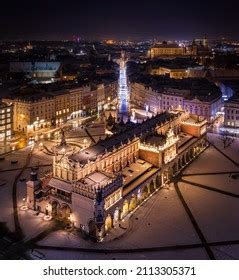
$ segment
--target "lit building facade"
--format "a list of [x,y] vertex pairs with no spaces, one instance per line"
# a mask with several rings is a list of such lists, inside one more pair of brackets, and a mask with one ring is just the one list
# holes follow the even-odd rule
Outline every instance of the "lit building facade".
[[188,75],[188,71],[185,69],[171,69],[163,67],[159,67],[157,68],[153,68],[150,72],[151,75],[167,75],[171,78],[178,79],[186,78],[190,75]]
[[193,117],[186,113],[171,114],[163,112],[139,124],[131,123],[132,127],[124,132],[102,140],[90,147],[73,154],[62,156],[55,156],[53,160],[53,172],[51,177],[40,180],[36,177],[36,172],[32,171],[31,179],[27,182],[27,202],[30,209],[37,210],[73,225],[89,234],[98,238],[102,238],[108,230],[117,225],[127,215],[138,207],[141,203],[178,173],[201,152],[207,147],[206,134],[206,120]]
[[6,142],[11,140],[13,131],[13,105],[10,103],[8,103],[0,102],[0,142],[2,143],[6,143]]
[[208,122],[212,122],[218,115],[217,113],[219,113],[222,111],[223,103],[222,105],[222,100],[220,96],[214,98],[206,99],[201,99],[196,96],[193,98],[185,99],[183,108],[190,113],[196,115],[205,117],[208,121]]
[[190,91],[186,90],[177,89],[167,88],[169,89],[165,89],[161,94],[161,108],[163,111],[172,110],[183,110],[184,106],[184,101],[186,97],[190,95]]
[[47,62],[10,62],[10,72],[13,73],[25,73],[29,75],[33,78],[52,78],[56,77],[57,74],[60,74],[61,66],[61,62],[49,61]]
[[217,116],[217,112],[220,112],[222,109],[222,99],[220,94],[214,95],[209,92],[205,91],[205,95],[201,95],[197,96],[191,93],[190,89],[170,88],[170,86],[156,90],[142,83],[133,83],[131,86],[131,94],[130,96],[132,104],[136,105],[143,109],[147,109],[151,112],[155,114],[163,111],[184,110],[192,114],[204,117],[210,122]]
[[224,103],[224,126],[228,127],[239,128],[239,99],[238,95],[236,95],[229,98],[229,100]]
[[118,80],[114,81],[106,82],[104,84],[104,88],[105,100],[109,101],[110,102],[115,99],[116,99],[118,95],[117,96],[118,90]]
[[182,69],[175,67],[176,68],[158,67],[153,67],[150,71],[149,73],[152,75],[166,75],[173,79],[195,78],[201,78],[205,77],[206,72],[202,66],[196,66],[198,67],[194,67],[182,68]]
[[55,116],[55,100],[50,96],[45,96],[38,100],[20,99],[3,99],[7,102],[12,102],[13,106],[13,129],[16,131],[22,131],[26,133],[50,126]]
[[99,84],[93,88],[89,85],[76,88],[53,92],[41,92],[31,95],[20,96],[20,95],[9,98],[4,98],[4,101],[13,104],[13,122],[15,131],[21,131],[27,134],[30,134],[40,129],[52,126],[59,126],[68,120],[88,115],[94,114],[99,111],[103,110],[104,105],[108,103],[113,97],[117,95],[117,88],[113,85],[106,85],[108,99],[106,99],[104,84]]
[[186,49],[183,47],[181,47],[177,45],[160,44],[162,45],[155,46],[149,49],[148,56],[152,59],[164,56],[181,56],[186,55]]
[[160,44],[150,48],[148,51],[148,57],[152,59],[163,57],[171,57],[190,56],[196,56],[197,54],[197,46],[192,46],[188,47],[180,46],[176,44]]

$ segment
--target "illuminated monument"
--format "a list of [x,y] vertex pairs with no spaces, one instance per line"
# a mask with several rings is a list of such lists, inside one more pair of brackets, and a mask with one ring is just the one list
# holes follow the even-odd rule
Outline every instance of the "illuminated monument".
[[55,155],[53,161],[53,173],[51,178],[46,178],[39,181],[35,173],[27,183],[28,207],[45,213],[74,226],[98,238],[102,238],[107,231],[118,224],[121,220],[138,206],[151,194],[171,180],[177,174],[197,155],[207,147],[206,136],[206,123],[204,119],[195,118],[184,112],[176,113],[160,114],[146,120],[140,124],[129,123],[130,127],[123,132],[112,136],[76,153],[68,155]]

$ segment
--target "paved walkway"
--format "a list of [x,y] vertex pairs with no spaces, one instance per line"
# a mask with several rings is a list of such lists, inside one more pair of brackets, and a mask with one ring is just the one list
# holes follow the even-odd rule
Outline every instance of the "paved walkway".
[[237,166],[239,166],[239,163],[234,160],[227,155],[226,153],[222,152],[222,150],[218,148],[218,147],[208,140],[209,144],[212,146],[220,153],[226,158],[230,161]]
[[85,130],[87,134],[94,144],[95,143],[96,143],[95,139],[93,137],[90,133],[88,129],[86,127]]

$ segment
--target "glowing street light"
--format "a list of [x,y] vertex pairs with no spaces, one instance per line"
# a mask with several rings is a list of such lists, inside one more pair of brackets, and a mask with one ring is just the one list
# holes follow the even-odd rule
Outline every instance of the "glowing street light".
[[85,148],[87,145],[87,139],[85,139],[83,140],[84,146]]
[[41,151],[43,147],[43,143],[41,141],[39,144],[39,148]]
[[25,196],[22,200],[23,202],[23,204],[20,209],[23,211],[29,210],[28,209],[27,205],[25,205],[26,200]]

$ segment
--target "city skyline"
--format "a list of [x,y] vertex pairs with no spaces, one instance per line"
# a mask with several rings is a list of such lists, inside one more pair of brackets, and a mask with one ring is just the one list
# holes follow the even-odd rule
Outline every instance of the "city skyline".
[[[93,277],[93,260],[163,260],[239,260],[239,227],[237,223],[239,216],[239,43],[237,4],[235,0],[219,3],[215,1],[135,1],[93,0],[89,2],[72,0],[63,2],[59,0],[21,1],[2,2],[0,13],[0,205],[0,260],[40,260],[70,260],[89,260],[90,270],[89,276]],[[138,266],[136,261],[139,276],[189,276],[188,267],[174,264],[160,268],[152,262]],[[58,268],[52,269],[49,263],[41,276],[63,275],[58,273]],[[199,275],[192,262],[192,276]],[[136,272],[132,265],[129,276]],[[25,279],[30,270],[23,271]],[[122,268],[117,268],[115,276]]]
[[99,6],[96,0],[89,3],[80,3],[76,1],[68,1],[67,5],[54,0],[49,3],[42,1],[37,4],[27,0],[23,3],[15,0],[10,3],[4,2],[1,12],[0,40],[13,40],[17,39],[28,40],[58,40],[71,39],[74,34],[76,34],[83,38],[105,39],[110,38],[118,40],[134,39],[143,39],[156,37],[161,39],[190,39],[194,37],[199,37],[206,36],[211,38],[224,37],[235,39],[239,39],[239,34],[237,28],[236,21],[237,17],[236,13],[238,4],[233,0],[218,4],[217,1],[201,1],[200,8],[194,7],[190,1],[185,1],[177,3],[162,3],[144,2],[138,5],[137,1],[121,1],[119,4],[114,1],[103,1]]

